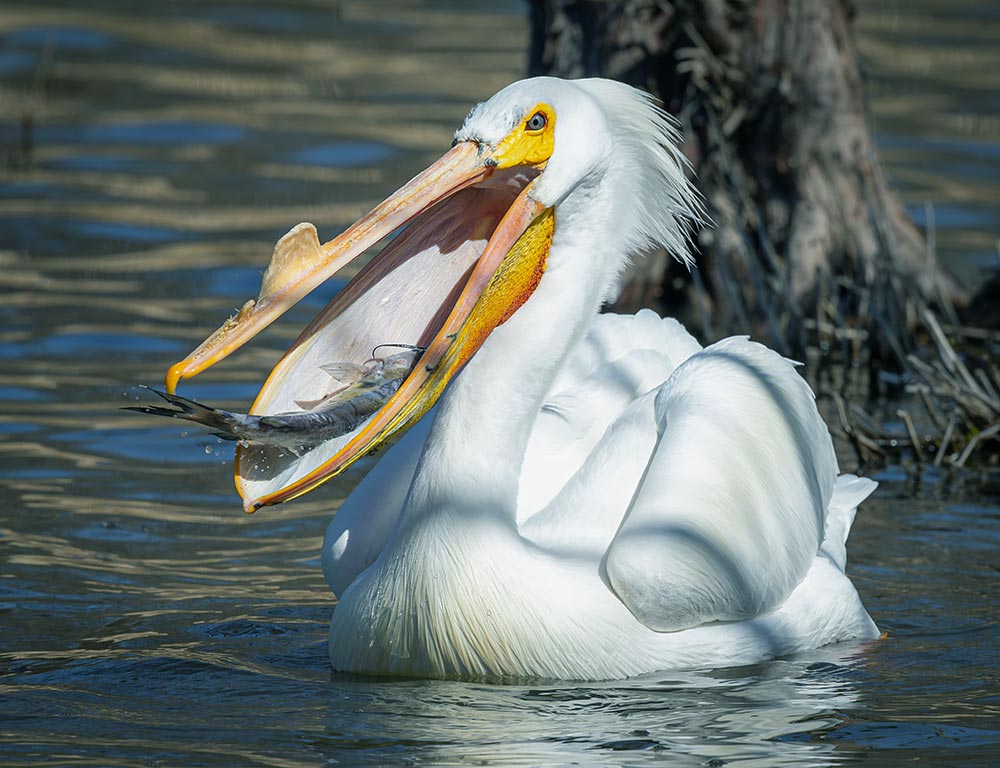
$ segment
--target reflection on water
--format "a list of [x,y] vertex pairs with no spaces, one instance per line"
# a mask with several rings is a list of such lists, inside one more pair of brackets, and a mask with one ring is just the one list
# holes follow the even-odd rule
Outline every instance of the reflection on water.
[[[878,751],[896,761],[987,765],[998,746],[996,556],[1000,535],[1000,488],[971,479],[949,488],[948,477],[925,477],[917,490],[889,471],[879,497],[865,508],[852,541],[853,572],[868,605],[892,638],[734,670],[652,676],[622,684],[504,686],[331,678],[324,646],[331,599],[319,574],[318,547],[327,516],[351,483],[330,484],[305,501],[245,518],[230,485],[232,447],[175,425],[117,411],[136,397],[135,383],[157,384],[166,369],[256,290],[273,241],[301,219],[314,221],[325,240],[444,149],[469,105],[520,75],[524,61],[525,19],[520,2],[203,2],[148,3],[12,0],[0,8],[0,688],[0,764],[167,765],[635,764],[666,757],[690,765],[840,765]],[[860,3],[859,30],[884,157],[907,202],[919,217],[932,201],[942,256],[968,276],[987,264],[1000,227],[994,190],[1000,166],[998,15],[973,2],[865,3]],[[322,288],[250,349],[185,388],[185,394],[225,406],[244,407],[280,351],[341,283]]]

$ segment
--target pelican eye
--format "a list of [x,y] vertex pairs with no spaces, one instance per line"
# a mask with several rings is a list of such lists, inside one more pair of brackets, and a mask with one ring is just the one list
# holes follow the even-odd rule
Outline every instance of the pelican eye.
[[539,165],[548,161],[554,150],[554,129],[556,122],[555,109],[543,102],[539,102],[529,109],[525,108],[519,122],[515,122],[506,137],[496,144],[491,155],[496,167],[503,169],[519,165]]
[[525,124],[525,130],[530,131],[540,131],[546,127],[547,123],[547,117],[540,111],[534,114]]

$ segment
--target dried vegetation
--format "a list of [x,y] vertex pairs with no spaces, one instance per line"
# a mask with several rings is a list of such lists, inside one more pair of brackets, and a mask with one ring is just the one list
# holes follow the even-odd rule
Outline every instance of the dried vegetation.
[[619,306],[628,308],[658,300],[706,340],[748,331],[788,356],[809,362],[806,371],[833,425],[854,449],[860,463],[908,460],[958,466],[996,464],[1000,458],[1000,334],[974,327],[958,311],[970,302],[937,262],[933,232],[919,232],[883,177],[873,144],[852,35],[853,4],[849,0],[769,2],[762,0],[617,0],[613,2],[533,1],[531,65],[532,71],[570,77],[607,75],[656,93],[683,125],[687,153],[716,227],[701,236],[699,268],[689,276],[681,273],[660,253],[638,264]]

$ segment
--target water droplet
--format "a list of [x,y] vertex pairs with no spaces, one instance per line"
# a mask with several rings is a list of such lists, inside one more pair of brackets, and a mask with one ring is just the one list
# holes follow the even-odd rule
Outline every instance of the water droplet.
[[212,453],[213,449],[211,445],[206,445],[205,448],[205,452],[207,455]]

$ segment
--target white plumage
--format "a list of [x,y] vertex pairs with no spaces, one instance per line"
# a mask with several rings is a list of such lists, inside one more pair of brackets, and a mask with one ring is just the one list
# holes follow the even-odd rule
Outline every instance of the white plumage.
[[388,452],[332,519],[323,546],[323,569],[339,600],[331,622],[330,653],[334,669],[385,674],[473,677],[617,678],[667,668],[720,666],[748,662],[846,639],[878,634],[845,573],[845,543],[857,505],[876,487],[871,481],[838,474],[833,448],[808,387],[788,360],[745,338],[730,338],[703,349],[679,324],[644,310],[633,317],[597,314],[631,255],[656,243],[688,262],[689,229],[703,218],[697,195],[686,180],[673,126],[644,94],[612,81],[539,78],[515,83],[472,111],[455,139],[494,148],[541,102],[556,113],[554,150],[530,194],[555,212],[555,231],[544,274],[526,303],[494,331],[446,391],[435,409]]

